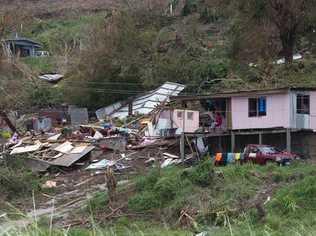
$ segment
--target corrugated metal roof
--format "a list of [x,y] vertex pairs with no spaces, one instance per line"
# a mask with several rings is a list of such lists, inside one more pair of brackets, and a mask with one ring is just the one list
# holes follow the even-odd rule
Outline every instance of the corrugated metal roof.
[[26,38],[21,37],[17,37],[15,38],[11,38],[4,41],[9,42],[24,43],[35,45],[33,46],[37,47],[41,47],[41,44],[33,40]]
[[[150,113],[156,106],[164,102],[167,102],[171,96],[176,96],[185,89],[185,85],[180,84],[171,82],[167,82],[155,90],[152,91],[144,95],[140,96],[133,100],[133,113],[146,114]],[[103,108],[99,109],[96,113],[99,120],[107,116],[122,118],[128,117],[128,105],[122,105],[127,103],[122,102],[120,103],[116,103],[110,106]]]
[[75,153],[65,154],[60,157],[57,159],[49,163],[52,165],[68,167],[72,165],[74,163],[79,160],[83,157],[85,156],[92,151],[95,147],[93,146],[88,146],[82,151],[84,152],[79,153]]

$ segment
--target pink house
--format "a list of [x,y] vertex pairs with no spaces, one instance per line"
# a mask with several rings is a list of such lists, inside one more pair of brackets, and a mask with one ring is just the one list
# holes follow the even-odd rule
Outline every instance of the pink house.
[[307,129],[316,130],[316,104],[314,103],[316,96],[316,91],[309,89],[298,88],[296,89],[284,89],[261,91],[256,91],[249,93],[242,93],[231,96],[232,130],[249,129],[283,128],[292,129]]
[[[273,145],[281,149],[293,150],[306,156],[316,157],[316,149],[314,144],[316,141],[316,88],[280,88],[274,89],[244,91],[206,95],[188,96],[184,96],[172,97],[171,102],[177,107],[183,107],[198,110],[200,114],[200,124],[204,128],[197,133],[186,133],[186,135],[193,138],[200,137],[207,139],[210,149],[214,151],[237,151],[241,152],[247,144],[262,144]],[[214,114],[219,114],[223,119],[223,123],[220,127],[203,129],[214,120]]]
[[200,106],[200,114],[208,110],[213,110],[220,113],[225,121],[223,125],[226,130],[265,129],[277,128],[296,129],[305,129],[316,130],[316,89],[298,88],[283,88],[281,89],[257,90],[207,95],[191,97],[185,96],[174,97],[173,99],[188,107],[192,106],[197,107],[197,100]]

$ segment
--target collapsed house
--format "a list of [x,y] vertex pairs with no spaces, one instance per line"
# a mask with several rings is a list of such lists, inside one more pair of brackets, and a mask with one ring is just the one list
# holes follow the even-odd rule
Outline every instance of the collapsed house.
[[[166,130],[171,129],[171,126],[178,127],[178,134],[184,131],[192,131],[196,128],[191,129],[187,126],[183,126],[183,119],[189,121],[194,120],[198,121],[198,113],[191,112],[166,110],[160,114],[168,113],[169,115],[174,114],[170,126],[162,125],[163,117],[157,118],[161,128],[155,130],[157,137],[153,139],[145,134],[139,118],[125,125],[118,125],[113,122],[104,122],[101,118],[104,114],[101,112],[109,111],[108,107],[97,112],[101,121],[92,123],[89,120],[88,109],[70,106],[62,109],[52,109],[42,110],[38,112],[37,116],[26,119],[29,123],[28,132],[21,135],[14,134],[5,147],[5,153],[18,157],[22,154],[30,165],[31,169],[35,171],[45,171],[51,167],[66,168],[72,168],[76,166],[82,166],[87,170],[103,169],[109,166],[114,167],[120,171],[132,166],[131,161],[141,158],[144,166],[153,164],[157,158],[162,158],[166,160],[160,164],[164,167],[173,164],[178,164],[183,162],[178,155],[179,148],[177,146],[179,141],[176,137],[172,140],[165,140],[157,133],[162,133],[162,129]],[[178,84],[167,82],[156,90],[139,97],[133,101],[133,114],[143,114],[142,119],[155,117],[160,108],[169,101],[169,97],[177,95],[183,90],[185,86]],[[109,116],[124,118],[128,115],[127,107],[121,104],[120,109],[114,109],[116,105],[111,106],[112,113],[104,116]],[[162,153],[157,152],[157,148],[162,148],[166,151]],[[174,147],[170,154],[168,151],[169,147]],[[135,124],[138,124],[139,129],[135,128]],[[193,158],[190,155],[187,159]],[[69,122],[62,122],[66,120]]]
[[118,102],[107,107],[102,108],[96,111],[96,115],[99,120],[103,120],[107,117],[124,119],[129,116],[137,114],[146,115],[150,113],[159,105],[163,103],[168,103],[170,96],[176,96],[185,89],[185,86],[181,84],[169,82],[167,82],[155,90],[149,92],[134,99],[121,102]]

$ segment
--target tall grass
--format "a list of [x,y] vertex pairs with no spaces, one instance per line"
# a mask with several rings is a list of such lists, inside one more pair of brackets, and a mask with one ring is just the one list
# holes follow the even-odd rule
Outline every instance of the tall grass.
[[[316,236],[316,177],[315,166],[302,163],[296,163],[288,167],[278,167],[274,165],[262,166],[255,166],[251,165],[222,167],[214,170],[208,166],[211,162],[207,161],[196,167],[185,169],[172,167],[158,172],[153,171],[148,175],[136,179],[136,194],[130,199],[129,210],[144,212],[145,217],[141,219],[134,219],[123,217],[114,222],[104,222],[100,225],[93,218],[94,212],[106,204],[106,195],[100,194],[89,200],[90,207],[85,209],[91,214],[88,228],[71,228],[58,229],[54,224],[54,212],[49,216],[48,223],[43,225],[41,218],[34,218],[28,219],[28,225],[16,225],[7,232],[0,226],[0,230],[3,235],[94,235],[118,236],[123,235],[177,235],[181,236],[190,235],[205,231],[214,236],[233,235],[249,235],[253,236],[274,235]],[[272,200],[263,206],[267,215],[262,219],[257,217],[257,212],[255,208],[231,214],[231,210],[241,201],[251,198],[261,190],[266,180],[271,181],[278,186],[277,192],[270,196]],[[194,216],[198,226],[181,231],[177,222],[180,210],[188,206],[197,210],[197,216]],[[148,210],[160,212],[161,220],[146,217],[146,211]]]

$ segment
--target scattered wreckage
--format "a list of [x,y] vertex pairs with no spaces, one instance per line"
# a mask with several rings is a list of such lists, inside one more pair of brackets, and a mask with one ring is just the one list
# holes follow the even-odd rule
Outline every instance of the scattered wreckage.
[[[182,163],[178,155],[166,151],[171,147],[177,146],[178,139],[165,139],[155,138],[151,139],[141,136],[135,131],[127,128],[123,129],[119,127],[104,128],[108,124],[98,125],[94,124],[92,125],[85,125],[79,126],[77,130],[64,132],[70,128],[56,129],[52,134],[47,132],[35,134],[28,133],[23,136],[15,134],[12,137],[4,146],[3,155],[6,154],[12,156],[26,158],[33,171],[46,171],[49,167],[69,168],[82,165],[85,170],[101,170],[110,167],[118,171],[122,171],[131,168],[136,159],[142,159],[144,167],[151,164],[155,164],[158,159],[161,163],[162,168],[172,164],[177,164]],[[172,149],[177,151],[177,148]]]
[[[209,152],[209,148],[204,142],[205,132],[211,136],[217,132],[226,132],[219,126],[205,127],[202,113],[198,110],[177,107],[170,104],[170,97],[178,95],[186,86],[180,84],[167,82],[157,89],[141,96],[97,110],[94,119],[90,119],[87,108],[81,108],[70,106],[62,110],[53,110],[41,111],[39,117],[23,116],[27,122],[27,129],[23,131],[16,129],[4,112],[0,112],[0,128],[5,126],[5,132],[10,128],[13,134],[0,151],[0,157],[9,156],[23,157],[32,170],[42,172],[54,167],[65,169],[79,167],[87,171],[100,171],[109,167],[119,172],[145,168],[154,165],[162,168],[187,162],[191,162],[204,156]],[[214,156],[215,164],[221,165],[235,159],[240,156],[230,153],[226,155],[219,153]],[[208,125],[214,123],[207,120]],[[221,118],[221,122],[216,121],[215,123],[223,123]]]
[[[3,155],[22,157],[27,161],[32,170],[39,171],[45,171],[51,167],[64,168],[71,168],[78,165],[88,171],[93,170],[97,171],[110,167],[118,171],[123,171],[129,169],[145,168],[149,166],[159,164],[163,168],[167,166],[179,164],[191,159],[195,156],[191,154],[184,158],[180,158],[179,147],[180,139],[176,130],[167,118],[173,116],[176,123],[178,111],[171,110],[166,106],[171,96],[176,96],[186,87],[180,84],[168,82],[156,89],[126,102],[120,102],[96,111],[98,122],[89,120],[87,108],[80,108],[72,106],[59,111],[48,110],[39,112],[39,116],[28,117],[27,131],[19,133],[15,128],[11,138],[4,146]],[[199,119],[198,115],[191,112],[194,116],[195,120]],[[184,129],[179,127],[179,133]]]
[[[110,167],[118,172],[140,168],[145,168],[150,166],[159,164],[161,168],[171,165],[176,165],[183,162],[178,154],[179,152],[179,137],[146,137],[144,129],[141,125],[143,121],[137,118],[136,121],[139,125],[139,129],[134,129],[126,127],[117,127],[113,124],[101,122],[76,126],[53,128],[49,131],[33,132],[26,132],[23,136],[16,133],[3,145],[2,157],[6,155],[11,157],[24,158],[27,166],[34,171],[41,172],[45,172],[51,167],[61,168],[64,170],[70,169],[75,166],[80,167],[87,171],[99,171]],[[135,122],[131,122],[129,127],[135,127]],[[187,159],[192,159],[194,155],[190,155]]]

